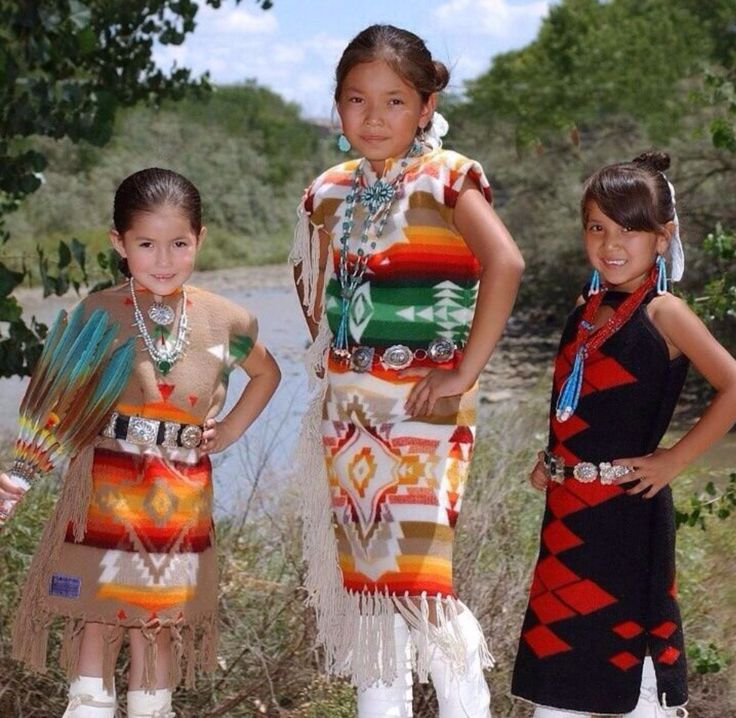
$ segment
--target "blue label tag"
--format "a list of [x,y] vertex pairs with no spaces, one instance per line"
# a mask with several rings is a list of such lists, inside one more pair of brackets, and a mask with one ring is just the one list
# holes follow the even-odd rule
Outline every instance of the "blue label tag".
[[73,599],[79,598],[81,590],[81,578],[62,574],[52,574],[49,591],[49,595]]

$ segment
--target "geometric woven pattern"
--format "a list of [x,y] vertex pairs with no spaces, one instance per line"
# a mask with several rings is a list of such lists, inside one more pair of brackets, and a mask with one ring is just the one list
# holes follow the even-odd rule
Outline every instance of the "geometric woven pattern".
[[391,382],[368,373],[340,372],[339,365],[330,363],[330,384],[322,427],[327,473],[332,495],[334,522],[344,587],[349,590],[418,595],[425,591],[432,595],[452,596],[452,549],[455,523],[461,506],[474,438],[473,392],[455,401],[455,409],[441,419],[405,421],[402,407],[413,382]]
[[[432,417],[408,418],[403,406],[418,376],[404,378],[376,361],[369,372],[356,373],[330,357],[322,433],[343,585],[351,591],[397,594],[452,596],[452,547],[474,441],[475,390],[439,401]],[[362,280],[352,293],[346,325],[348,346],[373,346],[377,356],[394,343],[426,351],[430,342],[443,336],[461,346],[469,334],[481,266],[453,223],[454,207],[461,189],[469,180],[490,200],[490,188],[479,164],[451,151],[437,150],[410,159],[408,164],[387,161],[382,180],[390,182],[405,171],[380,237],[375,236],[375,223],[369,223],[368,236],[370,247]],[[330,234],[333,269],[339,268],[344,223],[351,221],[353,234],[345,240],[350,266],[366,244],[359,231],[366,211],[359,201],[352,210],[355,216],[345,216],[357,161],[350,161],[327,170],[311,184],[302,203],[311,224]],[[325,313],[333,335],[337,333],[344,305],[338,272],[334,272],[326,287]],[[371,164],[363,161],[359,192],[377,180]],[[454,357],[444,368],[456,366]],[[426,359],[427,368],[436,366]]]
[[[562,483],[548,482],[539,554],[535,567],[512,680],[512,693],[535,704],[582,715],[629,715],[638,701],[644,656],[650,654],[656,667],[658,702],[680,707],[687,701],[686,674],[681,623],[674,590],[674,511],[670,489],[665,487],[652,499],[626,494],[627,485],[604,485],[597,479],[587,483],[566,477]],[[669,422],[686,375],[687,360],[682,357],[671,360],[647,313],[647,304],[656,294],[651,290],[628,320],[585,358],[581,393],[575,412],[567,421],[558,421],[555,409],[559,392],[570,371],[582,308],[575,309],[564,329],[556,359],[550,408],[548,450],[562,459],[567,467],[583,461],[598,464],[626,457],[646,456],[657,448]],[[602,304],[614,311],[630,294],[607,290]]]

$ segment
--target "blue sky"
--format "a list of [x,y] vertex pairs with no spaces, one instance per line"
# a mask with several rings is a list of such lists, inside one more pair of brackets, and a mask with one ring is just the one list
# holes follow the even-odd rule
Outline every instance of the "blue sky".
[[525,45],[534,38],[552,0],[340,0],[275,0],[272,10],[263,11],[251,0],[244,0],[237,6],[233,0],[223,0],[221,8],[200,7],[197,28],[181,47],[157,47],[156,60],[161,67],[168,69],[174,61],[199,73],[208,70],[216,83],[236,83],[252,78],[300,105],[306,117],[325,118],[331,115],[334,67],[345,45],[359,31],[371,23],[384,22],[410,29],[424,39],[435,58],[445,62],[451,70],[451,90],[461,91],[465,80],[484,72],[494,54]]

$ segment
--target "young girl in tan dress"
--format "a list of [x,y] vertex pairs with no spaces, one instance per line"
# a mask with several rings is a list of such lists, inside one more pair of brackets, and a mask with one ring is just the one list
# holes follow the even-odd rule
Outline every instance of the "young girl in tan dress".
[[[45,669],[49,621],[56,615],[66,619],[61,658],[71,680],[66,718],[115,718],[114,665],[125,633],[131,642],[127,705],[129,718],[172,717],[172,689],[183,677],[191,684],[196,666],[212,671],[216,665],[217,613],[217,568],[212,513],[212,475],[209,454],[221,451],[240,437],[267,404],[280,379],[279,367],[257,337],[257,321],[252,314],[226,299],[186,284],[205,236],[198,191],[187,179],[169,170],[153,168],[137,172],[123,181],[115,194],[112,245],[125,261],[130,278],[126,283],[90,295],[81,302],[84,316],[99,308],[118,326],[115,345],[134,338],[136,352],[130,375],[97,439],[72,458],[57,505],[31,564],[13,631],[13,656],[39,670]],[[229,413],[219,421],[215,419],[224,404],[229,373],[240,366],[251,379]],[[33,481],[20,481],[11,473],[0,477],[0,499],[18,499]]]

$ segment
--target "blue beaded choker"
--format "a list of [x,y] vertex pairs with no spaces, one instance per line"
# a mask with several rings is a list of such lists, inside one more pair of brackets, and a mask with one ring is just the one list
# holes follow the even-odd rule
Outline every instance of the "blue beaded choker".
[[[389,216],[392,203],[399,193],[399,186],[403,179],[410,161],[422,152],[421,144],[415,140],[406,156],[402,160],[396,177],[391,182],[380,178],[372,184],[361,188],[365,177],[364,169],[365,159],[361,160],[354,172],[350,189],[345,199],[346,204],[342,229],[337,276],[341,290],[340,319],[338,329],[333,339],[332,349],[335,356],[345,360],[350,358],[348,325],[351,303],[356,290],[362,283],[370,256],[383,232]],[[357,201],[364,207],[366,213],[361,226],[360,237],[355,260],[351,262],[349,256],[349,241],[354,227],[354,213]],[[374,238],[369,240],[368,234],[374,226]]]

